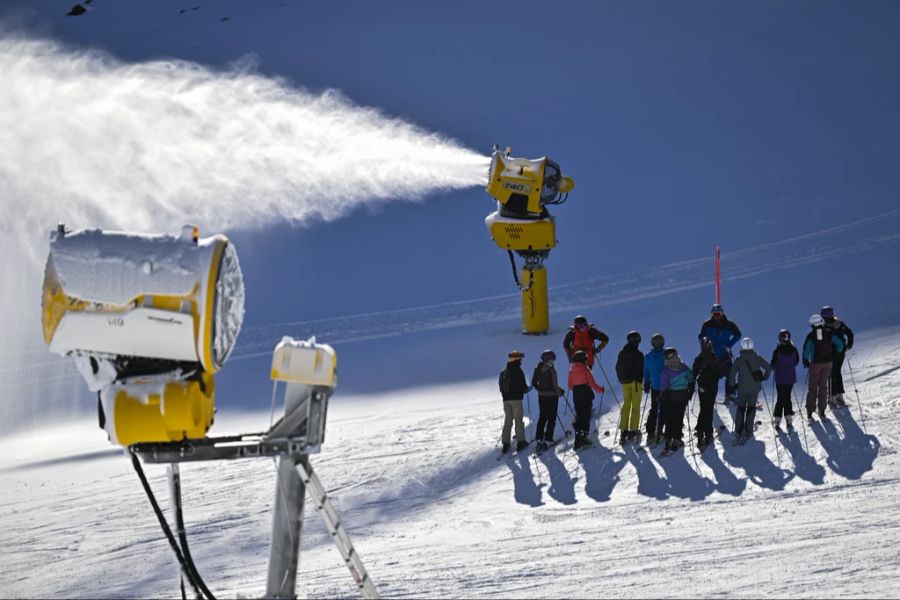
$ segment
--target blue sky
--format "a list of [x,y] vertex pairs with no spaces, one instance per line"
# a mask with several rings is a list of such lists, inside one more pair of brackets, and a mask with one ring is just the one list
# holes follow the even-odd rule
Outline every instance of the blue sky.
[[[577,183],[568,203],[557,208],[559,245],[548,262],[551,285],[638,271],[670,262],[710,255],[718,243],[726,253],[886,212],[898,206],[900,139],[900,5],[892,2],[625,2],[214,2],[137,3],[95,0],[84,17],[66,17],[58,2],[4,1],[0,15],[8,28],[62,41],[76,48],[100,48],[125,61],[178,58],[223,68],[252,54],[258,71],[313,90],[337,88],[358,104],[377,108],[488,154],[493,143],[512,146],[514,156],[552,156]],[[238,245],[248,286],[248,327],[513,293],[507,257],[489,239],[482,219],[494,206],[482,189],[475,188],[436,196],[417,204],[398,203],[329,223],[228,232]],[[867,305],[899,315],[888,273],[898,257],[895,243],[886,254],[817,265],[800,277],[779,277],[776,294],[818,307],[821,298],[873,297]],[[704,300],[685,329],[692,331],[709,310]],[[751,310],[726,296],[734,312]],[[624,322],[608,328],[630,330]]]
[[[890,2],[844,3],[591,2],[331,3],[256,2],[174,3],[171,9],[97,0],[84,17],[65,18],[57,3],[11,2],[4,8],[29,30],[82,47],[102,48],[129,62],[172,56],[221,67],[254,53],[260,71],[312,89],[338,88],[355,101],[444,133],[487,155],[493,142],[512,146],[516,155],[554,157],[578,184],[568,204],[557,210],[560,244],[549,262],[551,284],[708,254],[717,242],[727,251],[881,212],[895,206],[900,173],[894,166],[900,149],[900,37],[900,7]],[[481,221],[492,205],[481,189],[439,196],[419,205],[392,205],[374,217],[363,211],[344,221],[302,230],[289,226],[237,236],[250,279],[285,276],[321,288],[328,300],[303,307],[307,315],[322,316],[506,293],[512,286],[505,257],[492,246]],[[277,304],[249,315],[249,322],[290,315]],[[302,257],[312,252],[328,257],[336,272],[330,275]]]

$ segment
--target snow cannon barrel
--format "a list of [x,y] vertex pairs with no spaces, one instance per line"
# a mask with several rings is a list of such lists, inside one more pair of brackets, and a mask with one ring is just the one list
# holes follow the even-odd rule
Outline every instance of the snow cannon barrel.
[[235,248],[223,234],[200,239],[195,228],[187,225],[180,236],[139,234],[96,230],[67,231],[61,226],[51,237],[42,295],[42,332],[51,352],[72,357],[91,390],[100,392],[100,422],[113,442],[128,445],[139,442],[160,442],[202,438],[212,424],[214,409],[214,373],[221,368],[234,348],[242,324],[244,311],[244,291],[242,275]]
[[509,149],[503,153],[495,148],[492,157],[486,191],[500,203],[500,216],[524,219],[534,219],[546,217],[545,206],[564,202],[568,193],[574,188],[574,181],[570,178],[562,175],[559,165],[547,157],[536,159],[513,158],[509,156]]
[[52,233],[43,287],[42,322],[44,339],[52,352],[60,354],[91,354],[184,362],[200,363],[205,371],[215,372],[220,369],[233,349],[243,321],[244,290],[241,270],[234,247],[224,235],[196,238],[191,227],[180,236],[150,235],[92,230]]

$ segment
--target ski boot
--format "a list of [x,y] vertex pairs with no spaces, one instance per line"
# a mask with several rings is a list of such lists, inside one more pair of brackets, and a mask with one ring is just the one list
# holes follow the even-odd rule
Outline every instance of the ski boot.
[[776,432],[780,435],[784,433],[784,431],[781,427],[781,418],[776,416],[773,420],[773,425]]
[[510,443],[508,442],[504,442],[502,446],[501,454],[506,454],[510,449]]
[[785,416],[786,425],[788,432],[791,432],[795,430],[793,424],[793,417],[789,415],[790,416]]
[[518,441],[516,447],[516,451],[518,452],[524,449],[529,445],[529,441],[521,440],[523,441]]

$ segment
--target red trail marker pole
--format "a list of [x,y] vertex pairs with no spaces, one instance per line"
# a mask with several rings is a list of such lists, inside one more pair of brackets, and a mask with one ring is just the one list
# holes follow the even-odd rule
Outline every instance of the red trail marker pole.
[[721,282],[720,259],[720,250],[719,246],[716,246],[715,251],[715,285],[716,303],[721,305]]

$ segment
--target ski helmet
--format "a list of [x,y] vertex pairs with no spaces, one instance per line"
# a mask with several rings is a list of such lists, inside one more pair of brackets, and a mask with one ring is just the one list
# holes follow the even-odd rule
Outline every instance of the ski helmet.
[[701,349],[706,350],[713,350],[713,346],[712,342],[709,338],[704,336],[700,339],[700,343]]
[[677,355],[678,353],[677,349],[673,347],[668,347],[664,350],[663,355],[665,359],[667,359]]
[[510,362],[516,361],[520,361],[525,356],[524,352],[523,352],[515,350],[508,354],[508,358]]
[[778,339],[780,343],[786,343],[791,341],[791,334],[789,330],[785,329],[781,329],[778,335]]
[[824,319],[830,319],[835,317],[835,312],[833,307],[827,305],[822,307],[820,314]]
[[717,314],[724,315],[724,310],[721,304],[716,303],[711,307],[710,314],[713,315]]
[[574,325],[577,327],[581,325],[587,325],[588,321],[586,317],[582,315],[579,315],[574,318]]
[[652,335],[651,340],[651,344],[653,348],[659,349],[663,347],[665,343],[664,336],[660,333],[657,332]]
[[577,350],[572,356],[573,362],[587,363],[587,353],[582,350]]
[[741,340],[740,345],[742,350],[753,350],[754,348],[753,340],[749,337],[745,337]]
[[539,356],[543,362],[554,361],[556,360],[556,355],[554,351],[547,349]]
[[824,318],[819,314],[813,314],[809,319],[809,324],[813,327],[818,327],[824,325]]
[[626,339],[629,344],[638,345],[641,341],[641,336],[639,332],[635,331],[630,331],[627,335]]

